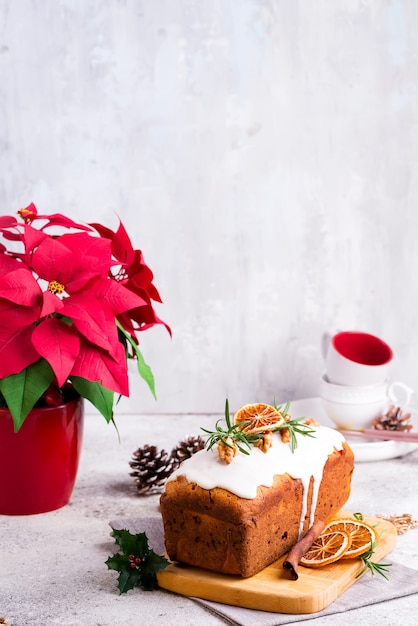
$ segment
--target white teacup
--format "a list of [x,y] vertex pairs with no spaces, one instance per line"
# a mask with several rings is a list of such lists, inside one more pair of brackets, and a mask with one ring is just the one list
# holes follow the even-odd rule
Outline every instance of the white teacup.
[[379,338],[368,333],[357,331],[341,331],[332,336],[327,333],[323,336],[323,342],[322,349],[325,360],[325,367],[329,381],[336,384],[351,386],[365,386],[383,383],[388,377],[388,366],[393,357],[393,353],[389,345]]
[[413,390],[401,382],[387,380],[379,384],[363,386],[350,386],[338,385],[330,382],[328,377],[324,373],[320,382],[320,396],[325,410],[328,416],[339,428],[355,430],[370,427],[372,420],[380,416],[386,412],[390,404],[405,407],[409,404]]

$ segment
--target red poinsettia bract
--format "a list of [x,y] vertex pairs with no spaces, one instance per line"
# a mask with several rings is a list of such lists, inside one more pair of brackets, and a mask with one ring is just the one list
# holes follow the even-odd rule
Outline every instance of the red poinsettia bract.
[[113,415],[113,393],[129,395],[127,356],[137,358],[139,372],[154,393],[154,380],[150,369],[145,363],[139,350],[137,333],[157,324],[164,324],[170,333],[169,327],[157,317],[151,301],[162,302],[153,282],[153,274],[144,261],[142,251],[134,249],[122,222],[116,232],[97,224],[80,224],[60,214],[40,215],[32,204],[18,212],[20,220],[12,216],[0,216],[0,232],[4,241],[11,243],[9,248],[0,243],[0,389],[14,417],[16,429],[20,427],[29,411],[53,381],[61,388],[70,380],[80,394],[92,401],[109,421]]

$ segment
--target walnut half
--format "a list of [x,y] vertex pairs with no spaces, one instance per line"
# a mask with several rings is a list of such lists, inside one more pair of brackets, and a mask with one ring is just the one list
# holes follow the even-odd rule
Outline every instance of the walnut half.
[[228,436],[223,443],[223,441],[219,441],[217,446],[218,450],[218,454],[221,461],[225,462],[226,464],[230,464],[238,452],[238,448],[236,443]]

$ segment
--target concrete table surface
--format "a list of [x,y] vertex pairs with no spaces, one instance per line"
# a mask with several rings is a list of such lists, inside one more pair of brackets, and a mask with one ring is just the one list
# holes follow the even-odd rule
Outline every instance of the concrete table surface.
[[[154,626],[159,623],[173,626],[218,625],[226,622],[189,598],[161,590],[146,592],[138,588],[120,596],[116,586],[117,573],[106,569],[105,560],[117,550],[110,532],[109,521],[115,518],[152,516],[158,513],[159,495],[137,497],[128,462],[138,447],[149,443],[170,451],[184,436],[200,434],[200,426],[211,427],[220,416],[171,416],[167,415],[141,416],[117,416],[120,441],[112,425],[107,425],[101,415],[86,415],[83,449],[77,481],[70,505],[54,512],[29,516],[0,516],[0,614],[10,626]],[[354,473],[351,496],[346,508],[372,515],[410,513],[418,520],[418,450],[401,458],[358,463]],[[314,625],[344,626],[348,623],[371,625],[386,624],[392,626],[412,624],[418,611],[418,594],[355,610],[349,613],[311,618]],[[400,537],[390,559],[418,570],[418,529],[412,529]]]

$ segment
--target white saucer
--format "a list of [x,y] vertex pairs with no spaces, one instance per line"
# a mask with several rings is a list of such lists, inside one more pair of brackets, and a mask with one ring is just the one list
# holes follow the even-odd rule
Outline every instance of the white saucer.
[[[387,460],[404,456],[418,449],[418,443],[408,443],[396,441],[387,441],[366,439],[361,440],[347,436],[346,439],[353,451],[355,456],[355,462],[363,462]],[[324,409],[320,398],[309,398],[307,399],[295,400],[291,402],[290,413],[293,418],[303,417],[302,416],[314,418],[323,425],[334,428],[335,426],[327,415]],[[411,414],[411,420],[414,426],[414,430],[418,430],[418,411],[410,408],[407,409]]]

